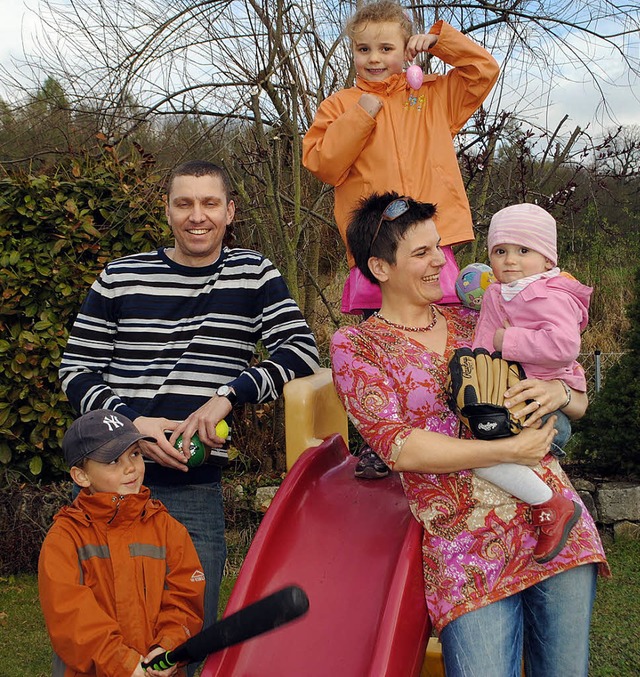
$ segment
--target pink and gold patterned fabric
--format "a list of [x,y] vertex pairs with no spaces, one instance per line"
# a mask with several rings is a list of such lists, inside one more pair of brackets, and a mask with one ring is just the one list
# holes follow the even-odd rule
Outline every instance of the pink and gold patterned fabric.
[[[585,508],[565,547],[557,557],[545,564],[538,564],[531,557],[538,531],[530,525],[530,507],[469,471],[444,474],[403,472],[401,479],[413,516],[424,526],[423,559],[426,598],[432,622],[437,631],[462,614],[509,596],[550,576],[581,564],[598,562],[602,574],[609,575],[609,569],[595,524]],[[333,337],[331,351],[334,384],[352,421],[367,443],[393,468],[404,442],[415,427],[450,436],[468,436],[447,404],[445,389],[448,362],[455,348],[471,345],[477,312],[459,306],[439,307],[447,322],[448,338],[444,355],[427,351],[422,345],[374,317],[356,326],[341,328]],[[576,501],[580,500],[557,460],[548,454],[535,469],[551,488]]]

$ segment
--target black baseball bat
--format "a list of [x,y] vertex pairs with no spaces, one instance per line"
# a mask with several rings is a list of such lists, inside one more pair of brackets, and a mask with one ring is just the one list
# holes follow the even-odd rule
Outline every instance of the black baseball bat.
[[209,654],[269,631],[293,620],[305,614],[309,607],[309,601],[305,592],[298,586],[290,586],[279,590],[255,602],[211,625],[176,648],[156,656],[146,663],[141,663],[144,669],[164,670],[182,661],[194,662],[202,660]]

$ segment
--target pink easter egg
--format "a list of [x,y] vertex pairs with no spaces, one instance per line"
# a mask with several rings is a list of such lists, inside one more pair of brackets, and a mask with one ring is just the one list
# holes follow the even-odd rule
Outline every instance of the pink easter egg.
[[406,77],[407,81],[411,88],[417,90],[422,86],[423,82],[423,73],[421,67],[417,65],[412,65],[407,68],[406,73]]

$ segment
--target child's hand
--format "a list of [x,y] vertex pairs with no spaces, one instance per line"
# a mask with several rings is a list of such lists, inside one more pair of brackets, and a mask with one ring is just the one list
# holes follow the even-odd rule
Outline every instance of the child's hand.
[[438,41],[438,35],[432,34],[417,34],[411,36],[407,43],[405,50],[405,57],[407,61],[413,61],[417,54],[429,51]]
[[359,99],[358,103],[371,117],[375,118],[378,113],[382,107],[382,100],[378,97],[372,94],[368,93],[363,93]]
[[[171,677],[177,673],[178,667],[179,666],[175,665],[164,670],[155,670],[148,668],[145,672],[140,665],[139,667],[142,672],[135,671],[131,677]],[[157,655],[165,653],[165,649],[161,647],[156,647],[148,653],[145,657],[141,657],[141,662],[147,662]]]
[[504,323],[504,327],[497,329],[494,335],[493,342],[494,350],[501,352],[503,347],[504,339],[504,335],[507,329],[511,327],[511,324],[505,318]]
[[144,659],[143,656],[140,656],[140,661],[131,675],[131,677],[146,677],[147,673],[143,669],[141,664]]

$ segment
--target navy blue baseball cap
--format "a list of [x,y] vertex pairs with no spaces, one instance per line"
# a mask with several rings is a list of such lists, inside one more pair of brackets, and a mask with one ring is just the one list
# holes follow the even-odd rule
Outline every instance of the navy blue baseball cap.
[[74,421],[65,434],[62,443],[65,460],[70,468],[86,458],[104,463],[109,463],[115,460],[132,445],[139,440],[144,440],[156,442],[155,438],[141,434],[131,420],[111,410],[99,409],[87,413]]

